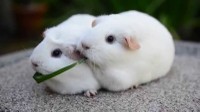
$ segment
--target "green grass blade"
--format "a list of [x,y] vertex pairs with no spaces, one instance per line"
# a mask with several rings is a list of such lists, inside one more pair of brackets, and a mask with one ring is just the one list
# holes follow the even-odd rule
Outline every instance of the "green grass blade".
[[74,67],[78,64],[80,64],[86,61],[84,60],[86,59],[81,59],[83,60],[80,60],[77,62],[62,68],[50,74],[44,75],[40,73],[36,72],[33,77],[33,80],[34,78],[36,82],[39,83],[43,82],[56,76]]

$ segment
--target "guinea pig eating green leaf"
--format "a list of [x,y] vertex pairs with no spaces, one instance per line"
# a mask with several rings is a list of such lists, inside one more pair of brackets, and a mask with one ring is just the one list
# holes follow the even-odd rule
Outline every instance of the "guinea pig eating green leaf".
[[69,65],[58,70],[52,73],[44,75],[40,73],[36,72],[33,77],[34,80],[38,83],[40,83],[52,78],[70,69],[74,67],[78,64],[82,64],[81,63],[85,62],[86,59],[83,59],[79,60],[79,61]]

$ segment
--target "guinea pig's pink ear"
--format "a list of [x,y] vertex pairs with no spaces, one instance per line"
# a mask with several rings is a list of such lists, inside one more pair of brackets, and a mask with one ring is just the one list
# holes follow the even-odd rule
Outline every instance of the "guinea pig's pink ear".
[[126,37],[124,38],[125,42],[125,46],[132,50],[136,50],[140,48],[140,46],[138,42],[131,37]]
[[97,21],[95,20],[93,20],[92,25],[92,27],[95,27],[97,23]]
[[92,25],[92,27],[94,27],[99,24],[102,20],[102,18],[98,17],[100,18],[95,18],[97,19],[93,20]]
[[64,54],[65,56],[75,60],[77,60],[81,58],[79,53],[76,49],[76,46],[74,45],[67,45],[69,46],[65,46]]
[[65,46],[64,53],[67,57],[68,55],[73,53],[75,49],[75,45],[67,45],[69,46]]
[[98,17],[94,20],[93,19],[92,26],[93,27],[94,27],[107,18],[107,15],[102,15]]
[[45,32],[42,32],[41,36],[43,37],[41,38],[45,38]]

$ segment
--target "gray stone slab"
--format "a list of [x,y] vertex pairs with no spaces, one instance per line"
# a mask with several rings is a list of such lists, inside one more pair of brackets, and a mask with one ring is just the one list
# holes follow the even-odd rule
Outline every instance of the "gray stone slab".
[[52,92],[42,84],[38,84],[31,78],[34,72],[29,65],[27,59],[24,59],[19,62],[5,67],[0,70],[0,107],[0,111],[6,111],[33,112],[61,112],[65,111],[70,112],[80,112],[84,111],[99,112],[105,112],[109,111],[111,112],[142,111],[154,112],[157,111],[192,111],[199,112],[200,110],[200,60],[196,58],[187,56],[177,56],[170,72],[164,77],[160,79],[147,84],[143,85],[136,89],[129,90],[120,92],[110,92],[101,90],[97,96],[93,98],[89,98],[85,97],[81,94],[77,95],[60,95]]
[[175,41],[176,55],[179,55],[192,56],[200,58],[200,43],[187,42],[181,41]]
[[32,49],[27,49],[25,50],[24,50],[12,53],[1,56],[0,57],[0,68],[1,68],[8,65],[15,63],[16,63],[21,60],[25,58],[29,57],[32,51]]
[[82,94],[76,95],[60,95],[52,92],[42,84],[38,84],[31,78],[34,72],[31,68],[28,62],[28,58],[32,51],[32,49],[27,50],[2,56],[0,58],[0,112],[3,111],[35,112],[39,112],[46,111],[46,112],[53,111],[57,112],[64,111],[74,112],[89,111],[94,112],[111,111],[146,111],[150,112],[159,111],[200,111],[200,47],[200,43],[195,43],[175,41],[176,51],[176,57],[172,68],[170,72],[164,77],[160,79],[147,84],[143,85],[136,89],[119,92],[110,92],[101,90],[97,96],[93,98],[85,98]]

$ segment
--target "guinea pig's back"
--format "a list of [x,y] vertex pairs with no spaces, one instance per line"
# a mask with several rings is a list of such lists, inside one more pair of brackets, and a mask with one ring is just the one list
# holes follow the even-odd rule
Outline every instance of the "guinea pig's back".
[[92,22],[95,18],[94,16],[87,14],[78,14],[74,15],[70,17],[65,21],[58,25],[61,26],[65,26],[71,24],[76,24],[80,26],[88,26],[89,27],[90,26],[91,28]]
[[152,71],[152,79],[157,78],[166,74],[170,69],[174,59],[174,55],[175,51],[173,39],[170,33],[165,26],[160,23],[159,21],[152,17],[147,14],[136,11],[127,11],[129,12],[120,13],[126,18],[128,18],[128,20],[132,26],[131,26],[134,30],[134,34],[138,40],[141,46],[138,57],[139,55],[142,61],[143,59],[145,64],[147,61],[147,64],[149,71]]

